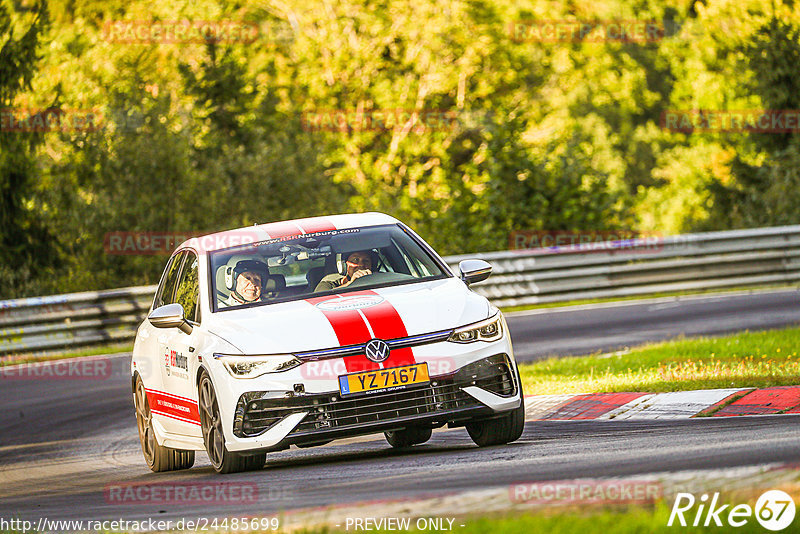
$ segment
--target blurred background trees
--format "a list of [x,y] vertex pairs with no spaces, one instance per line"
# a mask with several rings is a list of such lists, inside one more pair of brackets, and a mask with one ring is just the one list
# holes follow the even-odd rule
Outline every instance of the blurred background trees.
[[[425,0],[191,1],[51,0],[46,6],[20,0],[0,0],[0,107],[17,110],[95,110],[103,127],[89,131],[21,132],[0,128],[0,266],[1,298],[152,283],[159,277],[165,257],[106,254],[103,241],[109,232],[209,232],[281,219],[375,209],[403,219],[444,254],[505,249],[512,230],[630,230],[667,233],[798,223],[800,143],[798,134],[675,132],[661,128],[661,115],[668,110],[800,109],[800,16],[793,1],[739,0],[600,0],[591,4],[543,0]],[[513,26],[523,20],[650,21],[663,28],[663,38],[650,42],[550,42],[520,38]],[[253,40],[172,43],[123,42],[109,35],[112,22],[238,21],[258,30]],[[398,110],[428,113],[441,122],[407,121],[381,129],[310,127],[308,117],[334,110],[365,113]]]
[[[43,136],[35,131],[17,132],[10,126],[0,126],[0,283],[8,295],[36,292],[36,278],[47,273],[54,264],[54,251],[57,246],[46,223],[39,215],[32,198],[36,196],[38,177],[35,158],[36,151],[43,141]],[[20,16],[7,5],[0,4],[0,110],[11,107],[25,91],[29,91],[39,57],[40,42],[48,20],[46,8],[40,4],[25,12],[25,16]],[[9,121],[2,117],[3,124]]]

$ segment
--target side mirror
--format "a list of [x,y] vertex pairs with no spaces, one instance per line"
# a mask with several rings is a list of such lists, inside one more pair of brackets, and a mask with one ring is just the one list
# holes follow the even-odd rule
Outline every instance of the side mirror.
[[459,268],[461,275],[461,279],[468,285],[486,280],[492,274],[492,265],[483,260],[475,259],[467,259],[469,260],[464,260],[459,263]]
[[149,314],[148,319],[152,325],[158,328],[178,328],[186,334],[190,334],[193,329],[191,325],[185,319],[183,307],[178,303],[172,303],[157,308]]

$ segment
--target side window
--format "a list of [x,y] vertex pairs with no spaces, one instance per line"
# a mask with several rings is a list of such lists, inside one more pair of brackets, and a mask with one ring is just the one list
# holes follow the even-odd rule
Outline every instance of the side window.
[[177,289],[176,300],[183,307],[186,319],[192,321],[197,322],[198,316],[199,285],[198,274],[198,256],[192,252],[187,252],[185,262]]
[[392,243],[397,253],[404,263],[402,271],[417,278],[424,276],[420,271],[418,262],[416,262],[408,255],[406,250],[396,241],[392,239]]
[[372,267],[373,272],[377,272],[381,271],[388,272],[392,272],[388,259],[381,248],[377,250],[378,264]]
[[155,308],[174,302],[174,298],[175,288],[180,267],[186,253],[182,252],[173,257],[165,272],[166,272],[158,291],[154,304]]
[[432,275],[431,272],[425,264],[418,257],[411,256],[410,259],[411,263],[414,265],[415,269],[420,275],[422,277],[427,277]]

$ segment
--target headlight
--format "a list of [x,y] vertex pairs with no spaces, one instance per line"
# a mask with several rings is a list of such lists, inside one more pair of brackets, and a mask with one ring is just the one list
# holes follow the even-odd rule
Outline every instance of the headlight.
[[492,317],[483,321],[457,329],[449,336],[448,341],[459,343],[470,343],[478,341],[484,341],[488,342],[495,341],[501,338],[503,334],[503,323],[501,314],[498,313]]
[[260,355],[249,355],[245,356],[239,355],[214,354],[214,357],[221,361],[228,372],[235,378],[254,378],[266,374],[286,371],[302,364],[301,360],[290,354]]

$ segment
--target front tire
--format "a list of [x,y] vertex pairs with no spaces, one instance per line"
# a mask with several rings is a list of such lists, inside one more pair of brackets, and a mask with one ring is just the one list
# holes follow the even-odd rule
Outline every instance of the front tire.
[[473,441],[480,447],[498,445],[510,443],[520,438],[524,429],[525,413],[524,397],[519,372],[517,371],[516,376],[520,398],[520,406],[504,415],[495,419],[473,422],[465,425],[468,432]]
[[222,424],[222,420],[213,384],[208,374],[204,372],[199,383],[199,400],[201,427],[205,446],[210,461],[216,472],[223,474],[254,470],[262,468],[266,461],[266,453],[247,455],[228,451],[226,447]]
[[136,412],[137,426],[143,454],[149,468],[154,472],[161,472],[188,469],[193,466],[195,459],[195,451],[174,449],[159,445],[156,438],[152,422],[152,415],[144,386],[140,376],[137,376],[134,393],[134,403]]
[[409,427],[404,429],[396,431],[384,432],[387,441],[393,448],[406,448],[415,445],[427,442],[432,437],[432,429],[423,427]]

